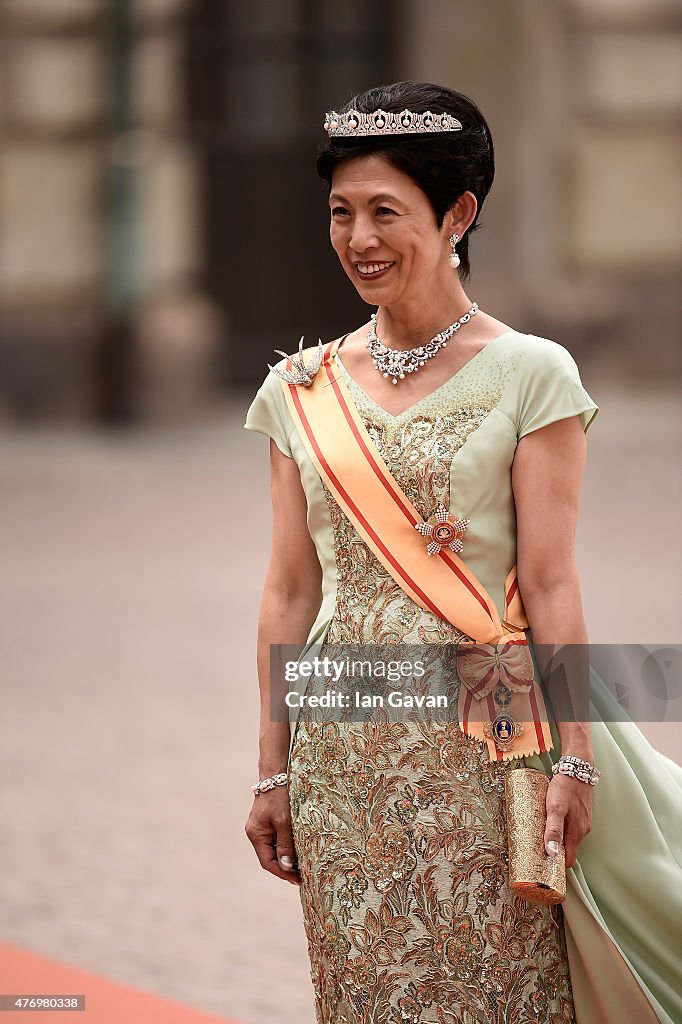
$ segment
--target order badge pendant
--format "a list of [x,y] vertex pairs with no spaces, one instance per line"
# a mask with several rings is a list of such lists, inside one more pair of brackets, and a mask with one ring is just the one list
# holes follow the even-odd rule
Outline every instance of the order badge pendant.
[[487,737],[493,740],[497,748],[503,751],[508,750],[513,744],[517,738],[523,734],[524,730],[524,726],[520,723],[516,722],[512,717],[507,714],[501,713],[491,722],[487,723],[484,727],[484,732]]

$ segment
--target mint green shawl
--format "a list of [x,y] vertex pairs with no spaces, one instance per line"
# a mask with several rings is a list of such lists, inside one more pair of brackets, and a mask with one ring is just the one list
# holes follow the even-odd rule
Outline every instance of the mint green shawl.
[[[592,735],[596,762],[603,774],[594,791],[592,832],[582,841],[576,866],[568,872],[567,898],[563,906],[577,1024],[680,1024],[682,1020],[682,794],[682,768],[653,749],[634,722],[622,721],[623,711],[594,668],[590,669]],[[526,759],[526,765],[551,771],[552,756],[547,754]]]

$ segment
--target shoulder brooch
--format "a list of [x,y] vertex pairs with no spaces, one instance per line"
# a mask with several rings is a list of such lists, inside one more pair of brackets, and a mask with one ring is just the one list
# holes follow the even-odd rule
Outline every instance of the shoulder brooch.
[[322,365],[323,353],[323,342],[318,338],[318,346],[313,355],[310,365],[306,365],[302,352],[304,336],[302,336],[299,343],[299,349],[297,354],[290,355],[280,350],[273,350],[277,353],[290,360],[293,366],[293,370],[278,369],[268,364],[270,370],[278,376],[291,384],[309,386],[313,383],[314,377]]

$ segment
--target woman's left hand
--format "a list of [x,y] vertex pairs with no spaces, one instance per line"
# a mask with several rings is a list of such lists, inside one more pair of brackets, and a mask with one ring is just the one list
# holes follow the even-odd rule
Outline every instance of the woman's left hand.
[[[546,852],[550,855],[558,854],[558,846],[563,842],[565,846],[565,860],[567,868],[571,868],[575,863],[579,846],[584,837],[591,831],[592,813],[592,787],[580,781],[564,775],[558,774],[553,777],[549,784],[546,802],[547,819],[544,840]],[[551,843],[559,844],[552,848]]]

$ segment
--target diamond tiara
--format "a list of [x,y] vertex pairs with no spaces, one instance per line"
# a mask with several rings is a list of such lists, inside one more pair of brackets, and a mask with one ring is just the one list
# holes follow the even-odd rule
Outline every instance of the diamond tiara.
[[331,111],[325,115],[324,128],[330,136],[364,136],[457,131],[462,129],[462,123],[448,113],[415,113],[406,109],[397,114],[379,109],[370,113],[363,113],[352,109],[343,113]]

